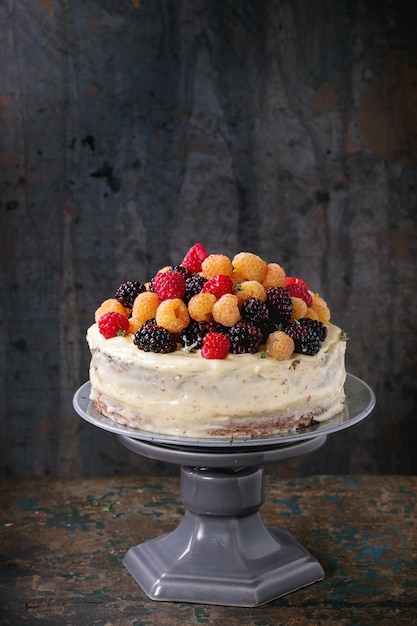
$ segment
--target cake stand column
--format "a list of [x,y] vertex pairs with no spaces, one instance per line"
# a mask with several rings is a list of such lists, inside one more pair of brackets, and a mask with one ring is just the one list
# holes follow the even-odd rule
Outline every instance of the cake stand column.
[[177,601],[252,607],[265,603],[324,578],[324,572],[317,560],[285,530],[277,528],[266,528],[258,511],[264,499],[264,467],[222,468],[203,468],[191,466],[181,466],[181,495],[186,511],[178,527],[172,532],[131,548],[124,557],[124,565],[149,597],[155,600]]

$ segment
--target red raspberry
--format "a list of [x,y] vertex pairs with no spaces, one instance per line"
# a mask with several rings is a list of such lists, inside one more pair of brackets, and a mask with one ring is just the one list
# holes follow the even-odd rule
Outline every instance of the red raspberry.
[[201,243],[197,243],[191,247],[182,261],[181,265],[193,273],[201,272],[201,267],[204,260],[208,255],[207,251]]
[[201,357],[208,359],[222,359],[226,358],[229,352],[230,346],[230,339],[224,334],[212,331],[206,334],[202,340],[203,344],[201,351]]
[[311,294],[309,293],[308,286],[303,282],[288,284],[285,289],[290,293],[291,297],[296,297],[302,299],[306,303],[307,307],[311,307],[313,302]]
[[158,296],[161,302],[168,299],[181,299],[185,296],[186,286],[185,280],[181,273],[175,270],[169,270],[164,272],[158,272],[152,281],[152,289]]
[[285,282],[285,287],[286,289],[289,285],[296,284],[300,284],[305,285],[308,289],[308,286],[302,278],[298,277],[293,277],[287,276]]
[[117,312],[108,312],[101,316],[98,322],[99,330],[102,335],[107,339],[113,338],[118,335],[125,335],[129,328],[129,322],[128,318]]
[[228,276],[220,274],[209,279],[204,285],[201,291],[211,293],[216,296],[217,299],[226,294],[233,294],[234,290],[234,284],[232,279]]

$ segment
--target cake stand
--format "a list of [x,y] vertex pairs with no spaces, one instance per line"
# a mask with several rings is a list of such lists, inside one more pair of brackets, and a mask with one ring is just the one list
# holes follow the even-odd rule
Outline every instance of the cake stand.
[[319,449],[326,441],[329,435],[354,425],[370,414],[375,404],[375,395],[366,383],[348,373],[345,388],[347,400],[344,411],[327,421],[303,429],[297,432],[259,438],[226,440],[177,438],[159,435],[119,425],[97,413],[89,399],[90,382],[83,384],[74,395],[74,408],[82,418],[100,428],[114,433],[123,447],[149,458],[181,465],[181,496],[186,511],[176,530],[128,549],[123,564],[150,599],[249,607],[258,606],[320,580],[324,578],[324,572],[318,560],[288,532],[280,528],[268,528],[264,525],[259,510],[264,500],[265,465],[307,454]]

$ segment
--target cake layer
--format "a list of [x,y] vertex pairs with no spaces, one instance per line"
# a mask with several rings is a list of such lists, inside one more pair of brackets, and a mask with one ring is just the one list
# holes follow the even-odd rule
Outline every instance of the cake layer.
[[190,353],[180,348],[170,354],[159,354],[138,350],[129,335],[104,339],[95,323],[87,332],[87,339],[92,355],[90,370],[91,398],[98,410],[118,423],[152,432],[180,437],[221,437],[256,436],[287,431],[328,419],[342,410],[344,405],[345,359],[346,342],[341,340],[341,329],[329,322],[327,336],[316,356],[296,354],[284,361],[278,361],[261,352],[253,354],[229,354],[226,359],[203,360],[199,352]]

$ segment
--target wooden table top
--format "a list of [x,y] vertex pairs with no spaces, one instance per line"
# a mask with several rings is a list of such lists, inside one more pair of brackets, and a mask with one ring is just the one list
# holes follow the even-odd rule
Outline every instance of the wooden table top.
[[170,477],[143,478],[139,477],[94,478],[71,480],[40,479],[4,480],[0,485],[0,621],[3,625],[31,624],[54,625],[146,625],[168,626],[200,624],[238,626],[249,624],[256,626],[320,624],[336,623],[340,626],[387,624],[417,624],[417,529],[416,514],[417,476],[318,476],[285,480],[266,475],[265,502],[260,511],[266,526],[279,526],[289,531],[319,560],[325,571],[325,579],[259,607],[249,608],[154,601],[148,598],[123,566],[122,560],[129,547],[175,529],[183,516],[179,479]]

